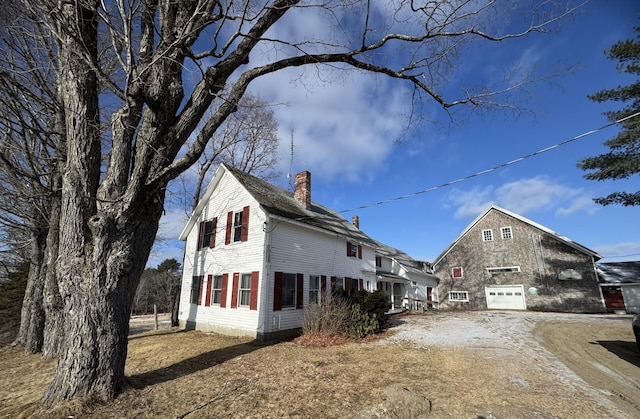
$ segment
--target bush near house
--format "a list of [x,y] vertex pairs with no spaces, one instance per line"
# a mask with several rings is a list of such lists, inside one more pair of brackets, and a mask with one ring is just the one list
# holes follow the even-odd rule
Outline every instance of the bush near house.
[[386,320],[385,313],[392,307],[386,295],[383,291],[368,292],[364,290],[360,290],[348,295],[344,292],[331,294],[319,304],[311,304],[305,312],[302,328],[305,335],[338,335],[356,339],[361,339],[372,334],[379,333],[382,329]]

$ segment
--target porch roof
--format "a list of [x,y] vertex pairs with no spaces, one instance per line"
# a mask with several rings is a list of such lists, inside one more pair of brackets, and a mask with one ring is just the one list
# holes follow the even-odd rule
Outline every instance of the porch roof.
[[377,270],[376,275],[378,278],[385,279],[401,280],[409,283],[409,279],[406,278],[396,274],[394,274],[390,272]]

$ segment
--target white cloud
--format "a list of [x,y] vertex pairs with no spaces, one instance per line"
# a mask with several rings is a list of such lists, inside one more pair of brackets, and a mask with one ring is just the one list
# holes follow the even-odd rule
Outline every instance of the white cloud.
[[157,236],[158,240],[177,240],[187,222],[188,218],[184,211],[177,209],[165,211],[160,220],[160,224]]
[[555,210],[556,216],[567,216],[579,212],[585,212],[591,216],[599,209],[590,198],[586,197],[584,190],[580,188],[573,188],[555,181],[547,176],[538,176],[531,178],[525,178],[506,183],[496,188],[492,185],[482,188],[476,187],[470,190],[453,189],[447,197],[447,203],[458,207],[455,213],[456,218],[469,218],[477,216],[489,205],[493,203],[521,215],[538,210]]
[[385,167],[385,159],[390,155],[395,142],[401,135],[407,123],[403,117],[409,110],[411,96],[408,85],[360,72],[340,73],[331,72],[327,77],[338,77],[342,79],[330,84],[322,84],[318,74],[312,71],[305,72],[297,79],[296,86],[292,86],[291,75],[285,71],[256,82],[253,90],[273,103],[287,103],[274,108],[280,127],[282,170],[286,173],[289,167],[291,134],[294,140],[294,171],[309,170],[316,176],[328,179],[342,177],[351,181],[368,180]]

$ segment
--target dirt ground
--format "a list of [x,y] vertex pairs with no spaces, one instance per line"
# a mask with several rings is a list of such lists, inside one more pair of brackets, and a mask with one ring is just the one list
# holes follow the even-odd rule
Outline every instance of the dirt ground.
[[129,387],[113,402],[106,404],[88,401],[76,401],[47,412],[36,412],[37,404],[55,368],[55,361],[43,361],[38,355],[24,355],[19,348],[0,347],[0,417],[177,418],[301,418],[320,417],[343,418],[590,418],[601,417],[640,418],[640,354],[635,348],[629,316],[609,316],[516,312],[476,312],[458,313],[436,312],[397,318],[384,336],[376,340],[325,347],[308,347],[295,340],[268,344],[204,333],[171,329],[161,321],[162,330],[147,332],[149,321],[133,320],[126,371]]

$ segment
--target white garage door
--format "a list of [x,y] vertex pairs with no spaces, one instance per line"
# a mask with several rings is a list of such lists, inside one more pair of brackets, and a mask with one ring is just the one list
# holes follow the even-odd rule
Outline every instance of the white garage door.
[[502,285],[500,286],[489,286],[485,287],[485,292],[487,304],[487,308],[492,309],[501,309],[524,310],[526,309],[524,294],[524,289],[522,285]]

